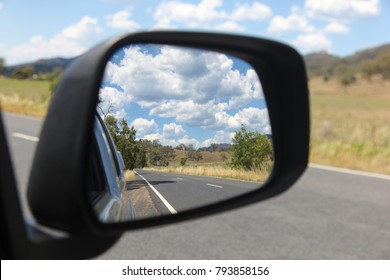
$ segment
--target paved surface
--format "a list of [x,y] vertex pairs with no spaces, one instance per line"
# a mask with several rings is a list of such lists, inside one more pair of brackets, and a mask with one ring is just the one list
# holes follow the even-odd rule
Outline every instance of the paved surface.
[[[170,213],[167,207],[172,207],[177,212],[187,210],[228,199],[250,191],[259,188],[260,183],[233,180],[209,177],[195,176],[181,174],[167,173],[162,173],[148,170],[136,169],[136,172],[140,175],[166,200],[166,204],[160,203],[159,204],[162,213]],[[157,202],[161,201],[153,190],[150,190]]]
[[[390,259],[390,179],[378,178],[310,167],[290,191],[276,198],[239,209],[202,219],[161,227],[135,231],[124,234],[117,244],[98,258],[105,259]],[[35,137],[38,133],[32,128],[34,121],[7,114],[6,120],[8,124],[9,138],[19,181],[23,190],[35,142],[16,138],[11,132],[30,133]],[[39,129],[39,123],[35,128]]]

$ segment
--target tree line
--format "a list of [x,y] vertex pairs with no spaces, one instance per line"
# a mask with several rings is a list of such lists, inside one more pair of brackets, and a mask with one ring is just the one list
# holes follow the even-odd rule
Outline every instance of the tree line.
[[[142,168],[149,166],[168,166],[170,162],[176,159],[176,150],[181,150],[185,151],[185,157],[180,158],[180,164],[185,165],[188,160],[198,162],[203,159],[203,157],[201,149],[195,149],[193,145],[180,144],[175,149],[171,146],[163,145],[158,140],[136,139],[136,131],[134,126],[130,126],[124,118],[118,120],[113,115],[109,114],[104,117],[104,121],[118,150],[122,155],[126,169]],[[273,153],[272,144],[267,136],[256,131],[250,131],[243,125],[240,130],[236,132],[232,140],[232,158],[229,164],[232,168],[249,170],[256,169],[263,169],[266,163],[273,160]],[[227,158],[223,152],[220,157],[224,162]]]

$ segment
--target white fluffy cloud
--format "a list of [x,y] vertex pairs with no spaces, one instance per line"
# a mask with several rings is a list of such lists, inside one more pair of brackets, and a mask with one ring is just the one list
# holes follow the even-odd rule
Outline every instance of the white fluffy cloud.
[[270,128],[267,110],[256,108],[256,103],[261,104],[263,98],[263,94],[260,82],[256,73],[250,66],[225,55],[213,52],[166,46],[146,45],[128,47],[115,55],[117,63],[109,62],[106,69],[104,81],[104,86],[101,90],[101,100],[109,100],[105,97],[111,93],[114,99],[113,103],[118,104],[120,110],[133,102],[147,111],[149,118],[175,120],[164,124],[160,131],[156,122],[141,118],[135,120],[132,124],[143,137],[150,140],[159,139],[163,144],[175,146],[181,143],[199,145],[198,141],[186,135],[184,127],[200,127],[207,130],[225,130],[227,135],[240,128],[241,124],[245,124],[251,129],[255,129],[261,132],[270,133]]
[[100,89],[99,96],[101,101],[98,106],[98,112],[102,115],[114,114],[115,117],[120,119],[125,118],[127,114],[123,107],[127,104],[131,102],[131,95],[127,95],[122,91],[116,88],[107,86]]
[[255,2],[251,5],[247,4],[236,4],[234,11],[229,13],[222,9],[222,0],[201,0],[198,4],[186,3],[179,1],[166,1],[160,4],[155,11],[154,16],[157,21],[156,28],[171,28],[175,27],[175,24],[183,24],[187,27],[194,28],[203,28],[236,31],[241,31],[245,28],[241,26],[236,22],[246,20],[262,21],[268,19],[272,14],[271,8],[259,2]]
[[105,75],[105,79],[120,87],[126,95],[131,95],[131,99],[137,102],[144,107],[155,108],[156,112],[162,110],[162,108],[176,106],[179,101],[187,102],[191,100],[193,104],[185,104],[188,108],[199,109],[193,108],[194,104],[205,104],[212,100],[229,99],[229,108],[237,108],[251,100],[264,98],[258,77],[254,70],[248,69],[244,74],[233,68],[233,60],[225,55],[211,52],[195,51],[187,49],[170,47],[162,47],[160,53],[156,55],[146,52],[139,47],[132,47],[124,50],[124,57],[119,66],[109,62]]
[[268,27],[267,32],[270,33],[279,33],[289,31],[293,31],[291,30],[298,31],[311,32],[315,30],[315,28],[311,25],[310,25],[308,20],[307,20],[306,16],[294,13],[293,13],[288,16],[289,17],[276,16],[272,18]]
[[133,125],[137,132],[137,134],[144,135],[155,133],[158,131],[158,126],[154,119],[150,120],[149,120],[142,118],[137,118],[130,124],[132,127]]
[[132,31],[136,30],[140,28],[139,24],[129,18],[131,18],[131,12],[127,10],[123,10],[116,13],[112,15],[108,15],[107,18],[107,25],[112,28],[117,29],[125,30],[128,31]]
[[69,57],[79,55],[86,50],[82,45],[82,43],[92,36],[99,34],[101,32],[101,28],[99,27],[97,19],[85,16],[77,23],[63,29],[60,33],[49,39],[44,38],[43,36],[37,35],[31,38],[30,42],[16,47],[10,52],[9,57],[15,63],[24,61],[58,56]]
[[251,5],[247,4],[236,4],[236,6],[234,11],[231,15],[227,15],[233,20],[248,20],[262,21],[267,19],[271,17],[272,15],[272,11],[270,7],[261,3],[257,2],[255,2]]
[[4,4],[1,2],[0,3],[0,8],[1,10]]
[[318,17],[330,19],[334,19],[353,20],[374,17],[378,16],[380,12],[380,0],[325,0],[327,1],[319,0],[306,0],[305,7],[310,16],[314,17]]
[[[138,131],[136,125],[135,127],[137,131],[137,137],[140,136],[145,139],[153,141],[154,140],[158,140],[163,145],[168,145],[174,147],[178,146],[179,144],[183,144],[187,145],[191,144],[196,147],[199,147],[199,142],[195,138],[191,138],[186,134],[182,126],[172,122],[173,123],[163,124],[163,133],[157,133],[159,132],[152,133],[152,128],[149,134],[142,134],[142,132]],[[150,124],[150,122],[142,118],[142,122],[146,124]],[[153,125],[154,130],[157,131],[158,129]],[[138,133],[141,134],[142,135],[138,135]]]
[[331,22],[325,27],[325,31],[329,33],[342,34],[348,34],[350,31],[349,27],[345,25],[341,24],[337,22]]
[[222,130],[218,130],[212,138],[207,139],[200,143],[200,146],[203,147],[208,147],[213,143],[231,143],[231,140],[234,136],[234,132],[230,132]]
[[182,126],[183,125],[178,125],[175,123],[170,123],[168,124],[164,124],[163,127],[163,133],[164,137],[169,139],[174,138],[176,138],[183,135],[185,132],[185,131]]
[[237,31],[241,32],[245,30],[245,26],[244,28],[243,26],[238,24],[237,22],[233,21],[226,21],[220,24],[215,25],[215,29],[217,30],[224,31]]
[[311,33],[307,34],[304,34],[297,37],[293,42],[296,45],[306,52],[321,51],[331,52],[332,42],[323,34],[319,33]]

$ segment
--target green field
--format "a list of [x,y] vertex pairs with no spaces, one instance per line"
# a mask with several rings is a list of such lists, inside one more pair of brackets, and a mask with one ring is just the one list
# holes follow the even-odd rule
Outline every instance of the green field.
[[311,84],[311,151],[310,158],[311,162],[381,173],[390,174],[390,89],[389,82],[370,83],[363,81],[348,90],[348,94],[322,94],[336,85],[332,83],[328,84],[315,81],[315,85]]
[[19,80],[0,78],[0,105],[2,110],[19,114],[29,115],[42,117],[46,115],[48,105],[50,98],[50,89],[49,91],[50,81]]

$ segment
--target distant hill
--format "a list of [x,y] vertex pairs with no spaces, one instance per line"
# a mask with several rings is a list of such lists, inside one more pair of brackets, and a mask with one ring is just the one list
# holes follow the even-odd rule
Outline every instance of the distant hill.
[[58,58],[46,59],[41,59],[34,62],[15,65],[6,67],[5,71],[5,75],[7,76],[11,76],[15,69],[22,68],[26,66],[32,66],[34,69],[34,74],[40,74],[53,72],[54,69],[57,68],[65,69],[68,65],[74,61],[77,57],[71,58],[66,58],[56,57]]
[[344,57],[340,57],[329,54],[325,52],[312,53],[304,56],[304,58],[309,77],[324,75],[328,71],[330,71],[339,65],[345,65],[348,67],[355,68],[359,66],[362,62],[369,60],[373,60],[385,53],[390,52],[390,43],[376,47],[359,51],[351,55]]
[[[330,71],[338,65],[342,65],[343,64],[349,67],[358,67],[363,61],[372,60],[385,53],[390,52],[390,43],[376,47],[359,51],[351,55],[345,57],[341,57],[326,53],[327,52],[318,52],[305,55],[304,58],[307,70],[310,77],[323,75],[328,71]],[[70,58],[66,58],[56,57],[58,58],[46,59],[41,59],[35,62],[27,63],[6,67],[5,75],[10,77],[15,69],[27,66],[33,66],[34,70],[34,74],[39,74],[52,72],[57,67],[64,69],[73,61],[78,57]]]

